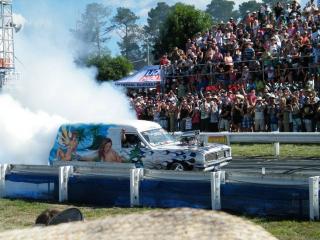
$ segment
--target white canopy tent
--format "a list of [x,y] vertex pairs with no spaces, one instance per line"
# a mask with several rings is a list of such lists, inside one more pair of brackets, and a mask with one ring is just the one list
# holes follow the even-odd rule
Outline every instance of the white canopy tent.
[[131,76],[115,81],[115,85],[117,86],[121,86],[129,88],[154,88],[158,86],[162,81],[160,65],[154,65],[152,66],[146,66]]

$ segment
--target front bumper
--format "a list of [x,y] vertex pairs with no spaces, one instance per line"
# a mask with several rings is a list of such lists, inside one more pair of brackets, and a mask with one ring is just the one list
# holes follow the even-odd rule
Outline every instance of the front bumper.
[[232,159],[232,157],[228,157],[223,159],[215,160],[210,162],[206,162],[205,164],[200,166],[200,165],[195,166],[196,169],[200,171],[212,171],[217,170],[228,164]]

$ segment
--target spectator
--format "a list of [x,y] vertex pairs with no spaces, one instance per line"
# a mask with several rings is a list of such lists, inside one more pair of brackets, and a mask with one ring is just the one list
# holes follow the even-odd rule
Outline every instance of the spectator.
[[257,97],[256,102],[254,109],[254,115],[255,127],[255,131],[265,131],[265,121],[264,117],[265,105],[263,102],[263,100],[261,96]]
[[188,117],[189,119],[191,112],[192,108],[188,104],[186,99],[183,99],[181,105],[179,109],[179,113],[178,117],[180,120],[180,129],[183,131],[187,130],[186,129],[186,121]]
[[200,130],[203,131],[209,131],[209,121],[210,105],[207,98],[203,98],[202,101],[202,103],[200,105],[200,117],[201,115]]
[[[160,60],[166,83],[163,94],[157,95],[130,92],[131,103],[137,114],[138,119],[144,119],[157,121],[172,131],[179,126],[182,130],[186,130],[186,124],[196,130],[201,124],[201,129],[213,131],[221,130],[230,132],[230,124],[233,131],[252,131],[253,124],[258,131],[318,131],[318,114],[320,79],[318,75],[320,44],[320,14],[313,1],[308,2],[302,13],[301,7],[295,0],[288,5],[283,4],[279,1],[271,8],[267,4],[262,4],[258,12],[248,12],[242,21],[238,22],[231,18],[227,23],[221,23],[204,32],[189,37],[183,50],[175,47],[168,55],[164,54]],[[206,97],[205,102],[199,100],[198,95]],[[239,99],[239,90],[245,99]],[[265,102],[256,99],[260,97],[264,97]],[[176,110],[174,115],[174,105]]]
[[160,60],[160,66],[166,66],[170,65],[170,61],[167,56],[167,54],[164,54]]
[[300,132],[302,128],[301,129],[302,124],[301,119],[301,109],[299,104],[298,99],[297,97],[293,97],[291,101],[292,101],[291,106],[292,104],[292,116],[293,128],[293,132]]
[[218,132],[219,128],[218,129],[219,117],[219,101],[217,96],[213,96],[212,99],[212,101],[210,103],[210,117],[209,130],[212,132]]
[[246,46],[243,53],[243,60],[246,61],[250,61],[254,59],[255,55],[255,51],[252,46],[253,44],[252,42],[249,42],[245,43],[245,45]]
[[302,109],[302,111],[303,121],[306,132],[312,132],[313,128],[312,120],[313,120],[315,112],[315,107],[311,102],[310,98],[309,96],[305,98],[305,103]]
[[233,102],[232,113],[232,125],[233,131],[238,132],[240,131],[244,113],[243,109],[244,107],[243,103],[244,97],[243,95],[237,94],[235,100],[234,104]]
[[269,103],[267,107],[267,114],[269,125],[269,131],[278,131],[279,129],[278,125],[279,121],[278,119],[279,113],[279,107],[275,100],[275,95],[273,94],[272,93],[269,97]]
[[222,104],[221,108],[219,124],[219,131],[230,131],[230,129],[231,113],[232,107],[229,101],[227,100],[225,100]]

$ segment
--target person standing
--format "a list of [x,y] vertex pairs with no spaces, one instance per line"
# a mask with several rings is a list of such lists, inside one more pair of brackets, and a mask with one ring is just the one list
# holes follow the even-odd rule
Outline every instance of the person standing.
[[181,131],[185,131],[186,129],[186,120],[189,116],[190,118],[191,109],[189,105],[188,104],[186,99],[183,99],[181,104],[179,108],[179,113],[178,117],[180,120],[180,129]]
[[192,130],[200,130],[200,122],[201,120],[200,115],[200,111],[199,107],[195,106],[197,107],[194,107],[194,108],[191,115],[192,121]]
[[232,108],[232,125],[233,131],[238,132],[240,131],[242,121],[244,112],[243,111],[243,104],[242,100],[245,98],[241,95],[239,94],[235,96],[237,97],[236,98]]
[[279,131],[278,123],[278,119],[279,107],[277,103],[275,101],[275,95],[273,94],[271,94],[269,98],[269,103],[267,107],[267,115],[269,122],[269,131]]
[[313,130],[313,121],[315,113],[314,105],[311,103],[310,98],[311,97],[306,97],[306,101],[302,109],[302,111],[303,121],[306,132],[312,132]]
[[254,119],[255,131],[265,131],[265,121],[264,117],[265,105],[264,105],[262,97],[258,96],[256,102],[254,109]]
[[289,132],[291,131],[292,115],[292,111],[293,111],[291,103],[287,101],[286,105],[284,109],[283,118],[283,124],[284,132]]
[[175,132],[176,130],[177,115],[177,111],[176,104],[174,102],[170,101],[169,103],[168,112],[168,116],[169,122],[168,120],[169,126],[168,128],[170,132]]
[[203,131],[208,131],[209,121],[209,117],[210,105],[205,97],[204,99],[203,97],[202,103],[200,105],[200,117],[201,115],[200,130]]
[[219,105],[217,96],[213,96],[213,100],[210,103],[210,109],[209,113],[210,113],[209,131],[212,132],[218,132],[219,128],[218,129],[219,117]]
[[301,130],[302,125],[301,116],[301,110],[300,105],[297,98],[296,97],[292,97],[291,102],[292,100],[292,124],[293,132],[300,132]]
[[230,131],[231,112],[231,105],[229,101],[224,101],[221,107],[220,117],[219,124],[219,131]]

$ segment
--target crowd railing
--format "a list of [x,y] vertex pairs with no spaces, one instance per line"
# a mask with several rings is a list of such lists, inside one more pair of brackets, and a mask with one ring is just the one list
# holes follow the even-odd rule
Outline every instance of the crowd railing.
[[[249,66],[249,73],[260,73],[263,81],[265,81],[266,67],[270,65],[273,66],[275,71],[283,72],[289,70],[307,70],[316,72],[316,68],[319,68],[320,63],[314,63],[314,56],[303,56],[271,57],[267,59],[262,59],[262,58],[250,60],[242,61],[233,61],[234,71],[241,73],[242,66]],[[230,74],[226,71],[220,72],[215,71],[217,66],[221,66],[225,67],[226,65],[224,61],[219,62],[208,62],[204,64],[190,64],[190,66],[179,68],[177,64],[173,63],[169,65],[165,65],[161,66],[162,72],[163,77],[165,82],[169,79],[179,78],[184,77],[195,77],[197,76],[202,77],[206,76],[212,78],[211,85],[213,81],[214,82],[217,75],[226,75]],[[281,64],[285,63],[289,63],[294,66],[288,67],[279,67],[279,63]],[[307,59],[306,64],[304,61]]]

